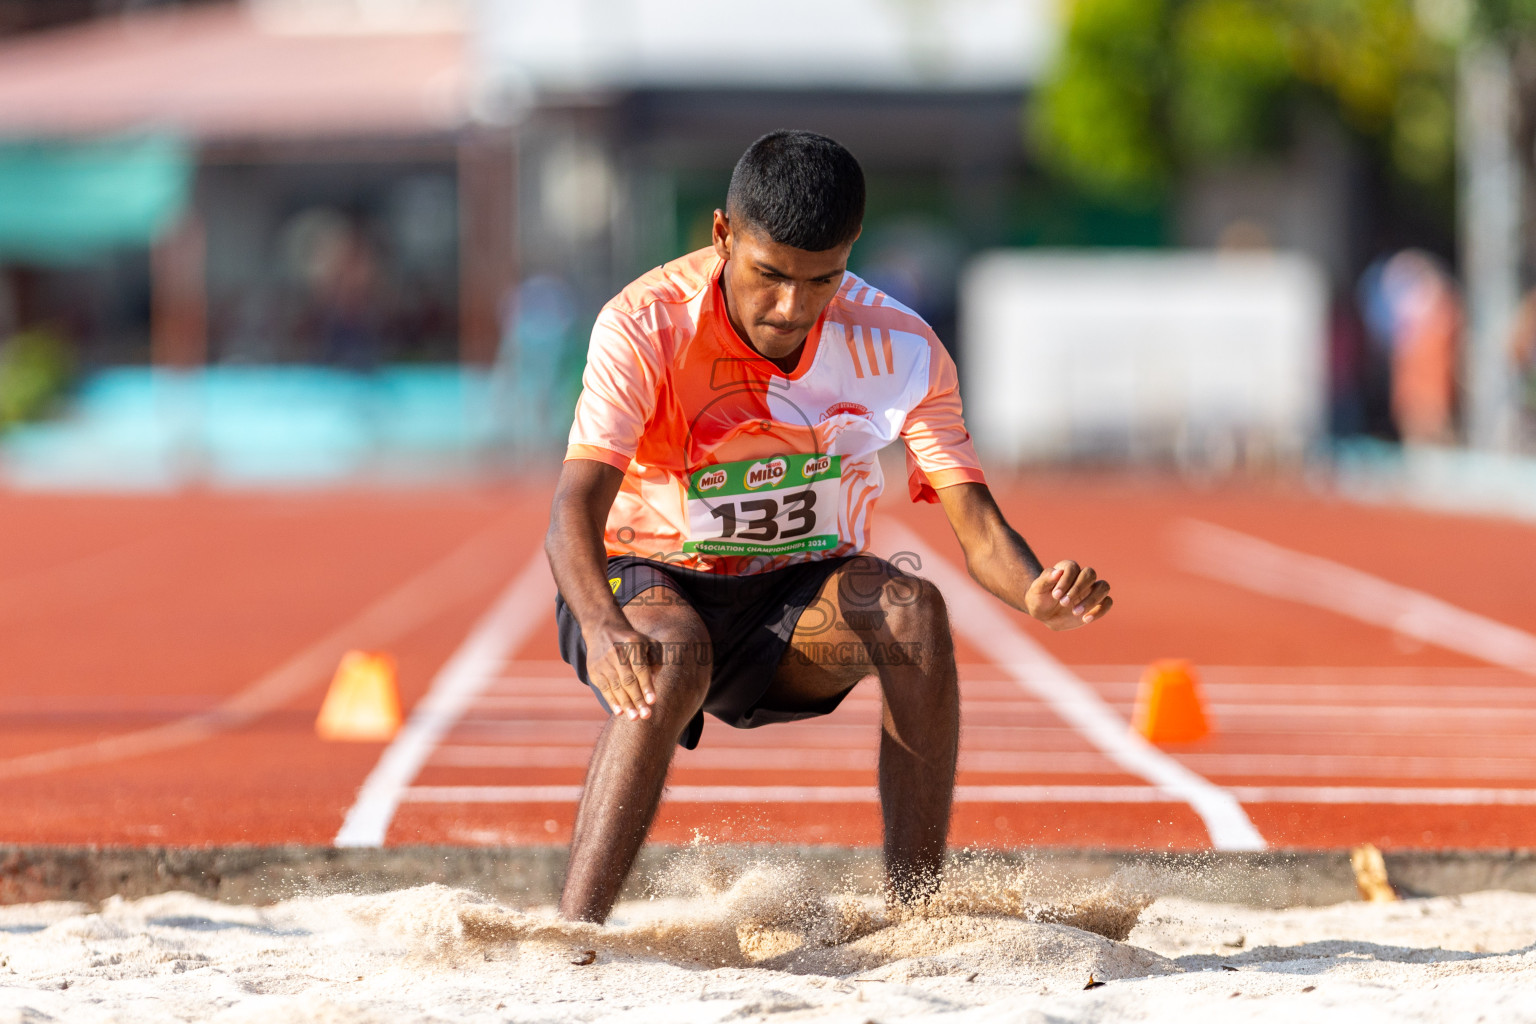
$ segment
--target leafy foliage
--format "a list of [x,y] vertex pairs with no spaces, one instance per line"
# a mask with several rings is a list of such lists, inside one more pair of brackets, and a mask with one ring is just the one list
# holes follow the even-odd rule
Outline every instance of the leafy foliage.
[[1529,32],[1536,28],[1536,0],[1474,0],[1441,0],[1441,2],[1457,2],[1471,7],[1470,15],[1475,27],[1487,33],[1500,37]]
[[[1033,110],[1033,130],[1049,163],[1089,190],[1125,196],[1159,191],[1184,169],[1278,152],[1285,146],[1296,109],[1305,104],[1325,107],[1360,136],[1381,143],[1391,165],[1407,179],[1427,183],[1444,180],[1452,165],[1454,48],[1444,33],[1428,29],[1420,8],[1457,3],[1452,0],[1311,0],[1070,0],[1063,51]],[[1536,0],[1488,0],[1486,6],[1503,6],[1536,23]],[[1439,24],[1459,25],[1454,10]]]
[[0,430],[9,425],[38,417],[67,388],[73,373],[73,360],[68,345],[55,335],[43,329],[32,329],[14,335],[0,344]]

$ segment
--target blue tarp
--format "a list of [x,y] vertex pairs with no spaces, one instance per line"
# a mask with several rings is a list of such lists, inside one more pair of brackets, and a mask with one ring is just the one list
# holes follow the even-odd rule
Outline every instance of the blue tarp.
[[51,264],[77,263],[116,247],[149,245],[176,222],[189,202],[194,164],[185,144],[168,137],[142,137],[88,142],[29,141],[0,143],[0,261]]
[[213,367],[191,372],[122,367],[87,378],[56,420],[15,427],[0,438],[0,482],[16,487],[41,489],[156,490],[199,484],[235,487],[330,485],[361,479],[428,479],[465,471],[519,449],[519,441],[506,417],[514,398],[505,382],[488,371],[452,365],[391,367],[367,375],[316,367]]

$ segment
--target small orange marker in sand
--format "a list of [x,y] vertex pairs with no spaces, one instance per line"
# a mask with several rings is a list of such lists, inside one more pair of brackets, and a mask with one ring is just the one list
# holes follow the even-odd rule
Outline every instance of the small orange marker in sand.
[[386,741],[392,738],[401,726],[402,718],[396,680],[395,662],[390,655],[353,650],[342,657],[315,724],[317,734],[326,741]]
[[1350,855],[1350,861],[1362,899],[1368,902],[1394,902],[1400,899],[1390,882],[1383,856],[1378,848],[1368,842],[1352,848]]
[[1184,659],[1166,659],[1152,662],[1142,675],[1138,689],[1132,728],[1154,743],[1195,741],[1207,735],[1210,731],[1192,664]]

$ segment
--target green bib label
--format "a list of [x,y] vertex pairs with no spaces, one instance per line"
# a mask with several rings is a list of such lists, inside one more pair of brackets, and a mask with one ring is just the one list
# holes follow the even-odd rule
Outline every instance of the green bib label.
[[686,496],[690,536],[683,546],[686,552],[727,555],[770,555],[833,549],[840,543],[837,529],[840,498],[841,456],[811,453],[780,455],[709,466],[690,474]]

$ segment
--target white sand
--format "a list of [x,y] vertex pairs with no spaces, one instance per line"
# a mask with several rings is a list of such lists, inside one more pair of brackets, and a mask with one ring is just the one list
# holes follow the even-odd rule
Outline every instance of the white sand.
[[[522,913],[464,891],[431,886],[382,895],[333,895],[257,908],[219,904],[181,893],[110,903],[99,910],[61,903],[0,908],[0,1022],[97,1021],[333,1022],[460,1021],[576,1022],[602,1019],[676,1024],[749,1021],[1134,1021],[1145,1020],[1536,1021],[1536,896],[1512,893],[1273,911],[1163,899],[1142,910],[1152,879],[1076,889],[1024,874],[987,874],[958,881],[933,910],[896,921],[873,898],[817,892],[789,867],[725,865],[700,857],[679,865],[656,885],[663,898],[622,906],[605,928],[564,925],[544,913]],[[1119,943],[1061,921],[1129,937]],[[1084,991],[1090,973],[1107,984]]]

